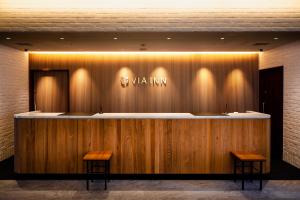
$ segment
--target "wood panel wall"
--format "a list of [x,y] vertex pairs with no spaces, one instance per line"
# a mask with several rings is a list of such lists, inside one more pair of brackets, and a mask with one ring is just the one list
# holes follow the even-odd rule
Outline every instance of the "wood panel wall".
[[267,157],[267,163],[264,169],[265,173],[270,171],[270,119],[176,119],[172,120],[156,119],[43,119],[16,119],[15,140],[15,172],[20,173],[85,173],[85,164],[82,159],[85,153],[92,150],[111,150],[113,154],[111,162],[111,172],[117,174],[225,174],[232,173],[233,166],[230,151],[242,151],[259,153]]
[[[258,110],[258,54],[174,54],[170,53],[158,54],[103,54],[30,54],[29,59],[30,65],[30,69],[63,69],[69,70],[70,74],[70,111],[87,112],[99,112],[102,105],[104,112],[215,112],[224,112],[228,106],[227,111],[233,111]],[[167,87],[134,86],[131,84],[125,88],[120,85],[120,76],[128,76],[130,79],[136,76],[144,76],[148,77],[151,76],[167,76]]]
[[33,79],[32,83],[33,85],[33,91],[30,90],[31,99],[33,100],[32,105],[34,110],[36,105],[36,110],[39,110],[43,112],[69,112],[69,80],[68,71],[36,71],[32,70],[31,75]]

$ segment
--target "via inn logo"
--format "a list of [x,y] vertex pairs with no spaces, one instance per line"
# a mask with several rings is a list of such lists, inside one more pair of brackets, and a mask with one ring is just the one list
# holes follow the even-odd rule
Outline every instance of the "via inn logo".
[[167,78],[165,77],[155,77],[157,76],[145,77],[146,76],[140,77],[139,76],[132,78],[130,81],[129,77],[125,76],[121,76],[120,80],[122,88],[123,87],[128,87],[130,83],[131,84],[134,86],[162,86],[160,87],[168,85],[167,84]]
[[125,77],[121,77],[120,82],[121,80],[121,84],[123,87],[127,87],[129,84],[129,79],[126,75]]

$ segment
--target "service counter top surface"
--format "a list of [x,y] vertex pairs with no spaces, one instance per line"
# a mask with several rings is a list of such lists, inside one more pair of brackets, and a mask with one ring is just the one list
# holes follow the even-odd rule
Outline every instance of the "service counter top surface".
[[258,112],[248,111],[245,113],[239,113],[215,114],[211,114],[203,113],[203,115],[200,113],[195,114],[189,113],[97,113],[93,114],[89,113],[85,114],[86,113],[49,113],[37,111],[32,111],[34,112],[29,112],[17,114],[14,115],[15,118],[40,118],[63,119],[207,119],[205,118],[212,119],[219,119],[217,118],[224,119],[261,119],[270,118],[270,115]]

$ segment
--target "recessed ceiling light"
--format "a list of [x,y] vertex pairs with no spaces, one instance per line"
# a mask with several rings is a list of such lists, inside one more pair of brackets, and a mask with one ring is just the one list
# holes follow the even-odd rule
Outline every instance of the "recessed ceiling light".
[[275,40],[276,40],[280,39],[277,37],[272,38]]
[[115,37],[112,39],[117,40],[118,40],[118,37]]
[[6,37],[6,40],[10,40],[11,38],[10,37]]
[[62,40],[66,39],[63,37],[58,38],[61,40]]
[[226,38],[222,37],[221,36],[220,40],[224,40]]
[[170,37],[165,38],[168,40],[169,40],[173,39]]

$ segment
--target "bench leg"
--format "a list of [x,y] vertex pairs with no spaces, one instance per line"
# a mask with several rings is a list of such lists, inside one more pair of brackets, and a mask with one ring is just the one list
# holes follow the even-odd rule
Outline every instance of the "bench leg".
[[87,177],[86,182],[86,189],[89,190],[89,161],[86,161],[86,177],[87,175],[86,179]]
[[262,177],[263,167],[263,163],[264,162],[260,161],[260,190],[262,190]]
[[234,182],[236,182],[237,166],[237,161],[235,157],[234,159]]
[[245,174],[245,170],[244,172],[245,168],[244,170],[245,164],[243,160],[242,163],[242,190],[244,190],[244,182],[245,176],[244,178]]
[[110,175],[110,160],[108,160],[108,181],[109,183],[111,178]]
[[108,168],[107,170],[108,166],[107,161],[104,161],[104,176],[105,188],[103,189],[107,190],[107,172]]
[[[95,173],[94,172],[94,161],[91,161],[91,167],[90,165],[91,170],[91,174]],[[94,176],[93,174],[92,177],[91,182],[94,182],[94,178],[93,180]]]
[[252,161],[250,161],[250,179],[252,183],[253,181],[253,168],[254,166]]

